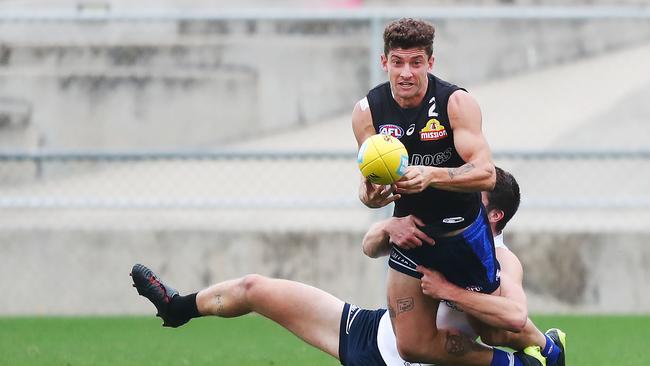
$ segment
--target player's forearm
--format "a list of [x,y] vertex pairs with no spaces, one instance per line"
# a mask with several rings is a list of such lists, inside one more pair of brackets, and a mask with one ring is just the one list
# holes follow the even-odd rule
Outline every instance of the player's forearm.
[[457,287],[454,291],[450,291],[449,295],[444,299],[454,302],[466,312],[484,322],[495,327],[515,332],[519,332],[525,326],[527,318],[527,311],[526,307],[512,300],[505,297],[474,292]]
[[460,192],[489,191],[493,189],[496,182],[496,177],[494,165],[490,160],[475,160],[456,168],[443,168],[431,167],[430,186],[435,188],[444,190]]
[[389,236],[386,233],[384,229],[386,222],[386,220],[373,224],[363,238],[362,247],[365,255],[372,258],[378,258],[389,254],[390,250]]

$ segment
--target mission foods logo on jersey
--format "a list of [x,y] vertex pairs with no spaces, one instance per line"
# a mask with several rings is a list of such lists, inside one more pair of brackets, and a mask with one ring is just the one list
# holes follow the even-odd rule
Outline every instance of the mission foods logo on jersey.
[[399,139],[400,138],[404,135],[404,131],[400,126],[392,124],[387,124],[383,125],[379,125],[379,134],[387,135],[392,136]]
[[420,137],[421,141],[430,141],[439,140],[448,136],[445,129],[437,119],[431,118],[427,123],[424,128],[420,132]]

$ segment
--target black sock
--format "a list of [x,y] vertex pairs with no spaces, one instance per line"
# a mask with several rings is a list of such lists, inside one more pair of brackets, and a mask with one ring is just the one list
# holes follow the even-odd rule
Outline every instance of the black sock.
[[197,292],[189,295],[183,296],[177,296],[173,297],[170,303],[170,314],[175,318],[179,319],[188,320],[194,318],[200,317],[201,315],[198,310],[196,300]]

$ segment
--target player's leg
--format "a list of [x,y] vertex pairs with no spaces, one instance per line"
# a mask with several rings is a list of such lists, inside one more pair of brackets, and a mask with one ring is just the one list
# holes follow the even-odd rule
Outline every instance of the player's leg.
[[388,306],[396,337],[398,350],[402,358],[411,362],[419,362],[470,365],[490,365],[493,357],[492,349],[476,343],[458,331],[437,329],[436,324],[436,311],[440,302],[422,294],[419,279],[394,270],[390,268],[388,278]]
[[[389,305],[393,308],[395,333],[399,352],[405,359],[423,362],[466,365],[522,365],[521,359],[513,359],[505,352],[480,345],[451,331],[436,329],[436,313],[439,302],[424,295],[421,290],[421,274],[416,271],[417,264],[435,268],[441,272],[452,282],[461,287],[471,287],[481,291],[492,292],[499,288],[498,266],[492,236],[486,216],[482,210],[478,213],[477,220],[461,232],[452,236],[436,237],[436,243],[432,246],[423,246],[406,251],[393,246],[389,260],[390,269],[388,289]],[[527,357],[522,354],[521,358],[525,361]],[[425,231],[430,228],[422,227]]]
[[252,312],[258,313],[274,321],[294,334],[309,344],[320,349],[338,359],[339,335],[341,316],[345,303],[327,292],[299,282],[277,279],[273,279],[258,275],[248,275],[242,278],[219,283],[201,291],[197,295],[196,300],[199,312],[203,315],[213,315],[223,317],[236,317]]
[[[557,342],[541,332],[528,318],[522,330],[516,333],[485,324],[477,319],[472,319],[472,323],[485,343],[493,345],[502,345],[510,347],[514,349],[525,349],[526,347],[534,345],[540,347],[541,353],[547,360],[548,366],[564,365],[562,361],[564,357],[563,351],[564,345],[561,341],[561,337],[557,336]],[[523,270],[521,263],[518,259],[512,252],[505,248],[497,248],[496,253],[502,270],[501,287],[500,293],[492,295],[502,296],[516,302],[520,302],[526,304],[525,294],[522,286]]]
[[159,315],[164,321],[165,326],[177,327],[196,317],[213,315],[223,317],[236,317],[252,312],[256,312],[274,321],[295,334],[306,342],[337,358],[338,358],[339,330],[344,303],[329,293],[304,284],[292,281],[272,279],[257,275],[250,275],[237,279],[221,282],[199,292],[185,296],[180,296],[177,291],[162,282],[160,278],[145,266],[135,264],[131,273],[134,284],[140,294],[150,300],[156,307]]
[[553,342],[560,349],[560,353],[557,359],[557,366],[565,366],[566,339],[566,334],[559,329],[555,328],[551,328],[545,332],[545,336]]
[[507,366],[545,366],[546,362],[537,349],[528,348],[523,352],[510,353],[482,345],[455,329],[437,329],[436,318],[439,302],[422,294],[419,279],[395,270],[391,266],[388,277],[388,300],[389,310],[397,342],[397,349],[402,358],[410,362],[462,365]]
[[488,325],[475,318],[468,316],[469,321],[484,343],[494,346],[505,346],[513,349],[522,350],[528,347],[533,346],[539,347],[541,353],[547,360],[547,366],[564,366],[564,353],[566,341],[566,336],[559,329],[550,330],[545,334],[538,329],[530,319],[528,319],[523,329],[517,333],[494,327]]
[[543,333],[541,333],[529,319],[526,324],[519,333],[509,331],[487,325],[479,320],[468,315],[468,318],[473,327],[484,343],[495,346],[506,346],[515,349],[522,349],[531,345],[536,345],[543,347],[545,340]]

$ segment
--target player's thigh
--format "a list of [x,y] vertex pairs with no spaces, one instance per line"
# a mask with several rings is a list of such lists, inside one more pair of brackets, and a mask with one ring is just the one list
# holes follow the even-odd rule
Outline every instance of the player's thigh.
[[255,311],[273,320],[287,329],[306,342],[337,358],[338,358],[339,338],[340,325],[344,302],[327,292],[305,284],[293,281],[279,279],[257,278],[258,282],[263,281],[262,285],[250,291],[250,295],[255,297]]
[[420,280],[397,271],[390,268],[388,276],[388,304],[395,333],[399,343],[406,344],[418,344],[421,342],[428,342],[437,335],[436,317],[439,301],[431,298],[422,293]]

